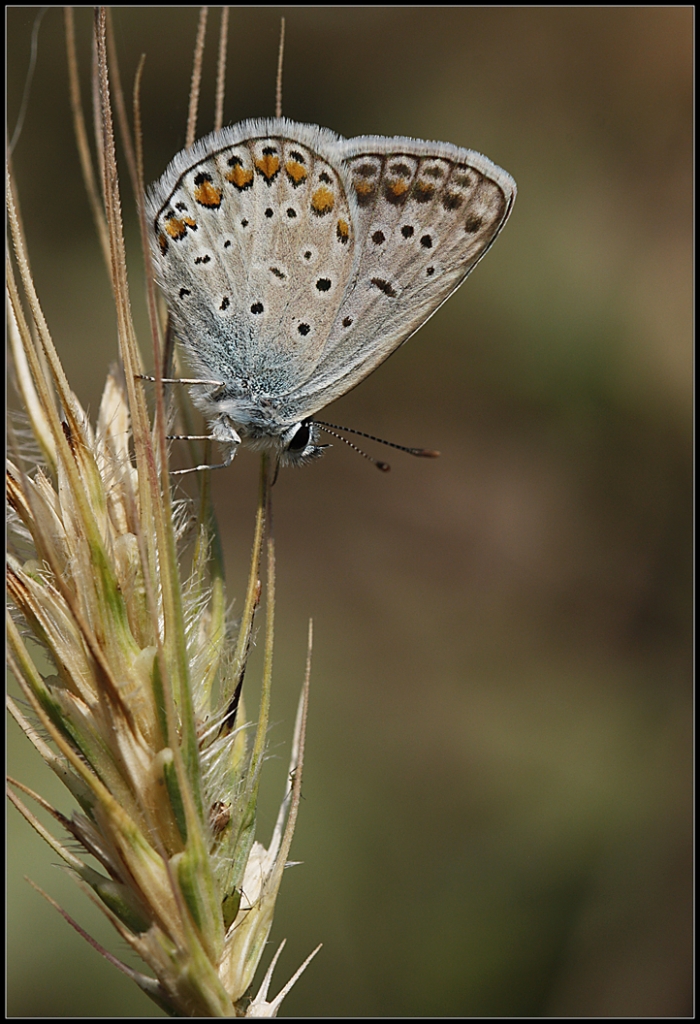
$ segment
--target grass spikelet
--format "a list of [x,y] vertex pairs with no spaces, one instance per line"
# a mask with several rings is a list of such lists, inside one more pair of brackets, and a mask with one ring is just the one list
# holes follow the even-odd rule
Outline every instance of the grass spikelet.
[[[20,684],[26,708],[9,699],[10,712],[29,740],[67,788],[79,807],[68,817],[17,780],[11,780],[10,798],[153,974],[136,972],[85,937],[172,1016],[273,1016],[299,972],[274,1000],[268,1002],[269,972],[256,997],[250,987],[266,943],[298,810],[309,675],[308,663],[295,732],[288,787],[269,849],[255,839],[256,803],[269,714],[274,628],[274,547],[265,534],[270,472],[264,458],[247,597],[236,638],[226,620],[223,575],[212,511],[203,497],[191,530],[192,509],[177,506],[171,495],[163,402],[159,397],[151,423],[141,381],[142,361],[131,319],[113,135],[104,10],[96,15],[98,117],[105,245],[117,314],[121,367],[109,371],[94,428],[68,383],[34,287],[14,187],[8,174],[8,218],[15,257],[8,265],[9,329],[17,389],[30,427],[33,455],[17,432],[6,472],[11,546],[7,561],[8,613],[8,665]],[[262,554],[266,551],[265,650],[260,718],[254,730],[247,727],[240,690],[259,596]],[[23,798],[34,800],[70,838],[69,846],[42,825]],[[42,660],[34,662],[32,644],[42,648]],[[195,541],[185,545],[185,523]]]

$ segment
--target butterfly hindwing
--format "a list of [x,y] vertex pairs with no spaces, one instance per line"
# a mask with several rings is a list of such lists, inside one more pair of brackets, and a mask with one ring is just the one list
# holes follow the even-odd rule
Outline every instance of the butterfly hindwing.
[[348,192],[352,199],[358,248],[353,275],[312,378],[300,389],[311,413],[356,385],[422,325],[463,281],[488,249],[507,220],[515,195],[515,184],[510,176],[480,154],[447,145],[405,139],[361,138],[338,143],[338,154],[348,177]]

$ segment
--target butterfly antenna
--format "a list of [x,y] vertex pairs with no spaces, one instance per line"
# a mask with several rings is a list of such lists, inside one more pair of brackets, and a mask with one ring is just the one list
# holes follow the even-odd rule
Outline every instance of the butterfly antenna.
[[[375,459],[363,450],[343,436],[331,428],[334,426],[315,420],[313,422],[328,434],[340,440],[353,450],[375,465],[381,472],[388,472],[391,468],[388,463]],[[336,428],[340,430],[346,428]],[[368,437],[371,435],[363,435]],[[355,433],[361,433],[356,431]]]
[[283,65],[285,32],[285,18],[281,17],[280,34],[276,86],[276,100],[275,115],[278,119],[282,117],[282,83]]
[[[333,429],[348,432],[407,453],[416,457],[433,458],[439,457],[441,453],[435,450],[404,446],[355,429],[332,424],[317,420],[313,420],[317,425],[329,432]],[[340,439],[352,447],[349,441],[341,437]]]

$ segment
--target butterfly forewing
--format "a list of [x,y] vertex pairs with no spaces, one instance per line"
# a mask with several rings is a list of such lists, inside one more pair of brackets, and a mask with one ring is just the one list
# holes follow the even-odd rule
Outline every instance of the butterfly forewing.
[[197,366],[209,376],[230,380],[242,379],[274,394],[286,394],[311,375],[324,350],[354,266],[355,232],[343,177],[332,161],[318,152],[311,126],[264,122],[250,125],[251,136],[232,143],[237,129],[228,129],[206,139],[206,154],[180,171],[165,200],[161,194],[154,224],[158,243],[155,252],[161,285],[167,294],[176,332]]

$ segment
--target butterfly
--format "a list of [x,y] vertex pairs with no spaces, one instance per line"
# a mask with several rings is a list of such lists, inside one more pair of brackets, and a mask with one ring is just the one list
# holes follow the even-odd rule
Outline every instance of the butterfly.
[[517,191],[512,177],[481,154],[448,144],[397,137],[369,136],[347,139],[325,128],[278,118],[246,121],[211,134],[177,155],[146,196],[154,266],[174,329],[194,374],[192,394],[231,463],[240,442],[272,449],[282,464],[302,464],[323,453],[315,414],[363,380],[436,312],[487,252],[508,219]]

